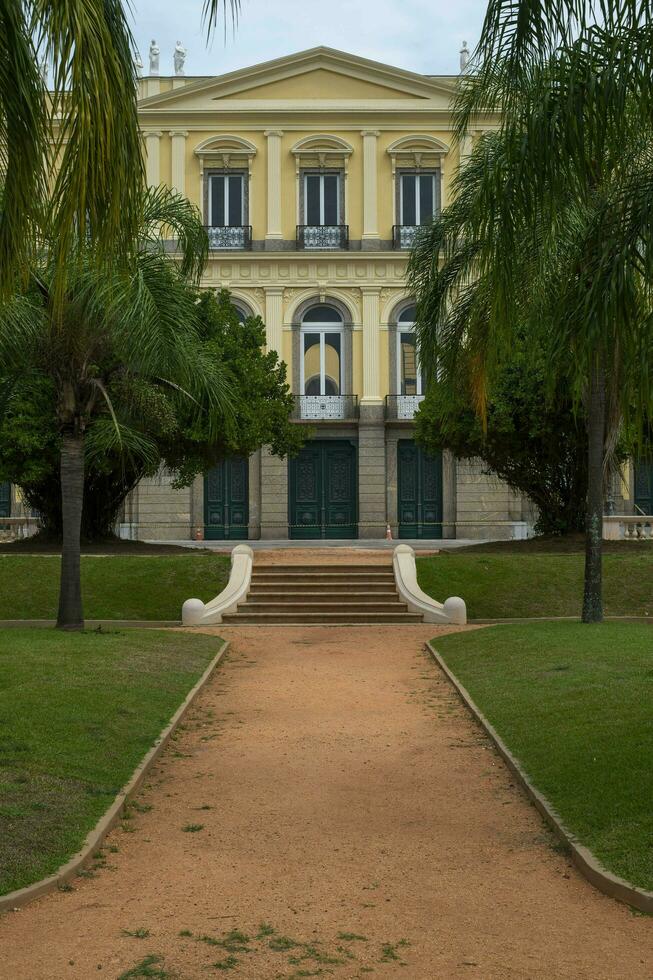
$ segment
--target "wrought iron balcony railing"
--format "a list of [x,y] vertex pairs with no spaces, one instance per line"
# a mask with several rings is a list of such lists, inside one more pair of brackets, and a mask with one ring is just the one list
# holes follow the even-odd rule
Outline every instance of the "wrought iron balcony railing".
[[304,395],[295,397],[295,405],[292,417],[296,420],[316,421],[323,420],[335,421],[354,420],[358,418],[358,397],[354,395]]
[[349,225],[298,225],[296,229],[296,240],[298,249],[316,249],[343,250],[349,247]]
[[393,247],[396,249],[410,249],[414,245],[418,232],[425,226],[417,225],[393,225]]
[[406,395],[396,394],[386,396],[385,405],[385,417],[389,420],[412,420],[425,395]]
[[209,240],[209,249],[251,250],[252,238],[252,227],[248,225],[246,226],[205,226]]

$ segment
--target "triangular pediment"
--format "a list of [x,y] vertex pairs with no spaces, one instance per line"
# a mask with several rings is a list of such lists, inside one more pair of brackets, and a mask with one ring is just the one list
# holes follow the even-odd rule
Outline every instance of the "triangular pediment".
[[351,103],[353,107],[359,104],[416,102],[444,106],[448,105],[454,90],[455,80],[433,78],[375,62],[329,48],[320,47],[220,76],[203,78],[171,91],[143,99],[140,104],[143,109],[190,110],[215,110],[220,103],[247,102],[280,105],[284,103]]

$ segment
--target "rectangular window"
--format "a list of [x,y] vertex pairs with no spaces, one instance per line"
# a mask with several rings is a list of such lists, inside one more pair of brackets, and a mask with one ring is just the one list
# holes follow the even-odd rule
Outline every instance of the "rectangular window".
[[426,224],[431,221],[437,210],[438,194],[438,172],[419,173],[403,173],[400,178],[400,224],[406,226],[416,226]]
[[209,219],[210,227],[235,227],[244,225],[244,176],[240,173],[232,174],[214,174],[210,176],[209,199],[210,212]]
[[305,224],[311,226],[333,226],[340,224],[340,207],[339,203],[340,189],[340,175],[336,173],[317,174],[308,172],[305,176],[304,191],[304,200]]
[[411,331],[402,331],[399,336],[399,394],[406,396],[422,395],[422,379],[418,364],[415,333]]

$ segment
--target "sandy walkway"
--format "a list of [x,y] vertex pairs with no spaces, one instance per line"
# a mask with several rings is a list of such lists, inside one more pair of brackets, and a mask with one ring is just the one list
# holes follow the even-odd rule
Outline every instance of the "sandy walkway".
[[[637,916],[591,889],[553,848],[550,837],[434,667],[421,652],[421,641],[436,632],[433,627],[401,627],[377,629],[232,629],[233,653],[203,696],[185,730],[161,762],[139,803],[146,805],[112,835],[105,850],[108,866],[67,893],[54,894],[0,920],[0,976],[5,980],[57,980],[103,976],[204,978],[222,976],[255,980],[312,976],[402,978],[406,980],[524,978],[591,980],[641,980],[653,976],[653,920]],[[227,930],[241,930],[251,938],[216,945]],[[163,958],[146,972],[131,969],[150,955]],[[149,930],[144,939],[126,935],[125,931]]]

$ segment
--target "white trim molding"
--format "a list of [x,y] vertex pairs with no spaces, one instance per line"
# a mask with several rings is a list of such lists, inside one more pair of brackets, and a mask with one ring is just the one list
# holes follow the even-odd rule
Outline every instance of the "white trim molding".
[[450,597],[443,603],[437,602],[421,590],[417,581],[417,577],[414,551],[409,545],[403,544],[396,547],[393,554],[393,565],[396,585],[400,596],[407,604],[410,611],[421,613],[425,623],[447,623],[464,626],[467,622],[466,604],[461,597]]
[[428,167],[435,166],[441,166],[441,158],[449,153],[450,147],[442,141],[426,133],[419,133],[402,137],[396,140],[388,146],[386,151],[391,158],[393,179],[397,168],[402,165],[414,167],[418,169],[422,166]]
[[221,622],[223,614],[236,612],[238,604],[246,600],[250,588],[253,562],[253,550],[247,545],[242,544],[235,547],[231,553],[231,571],[229,580],[224,590],[217,596],[206,604],[197,598],[192,598],[185,601],[182,608],[182,625],[189,626],[208,625]]

